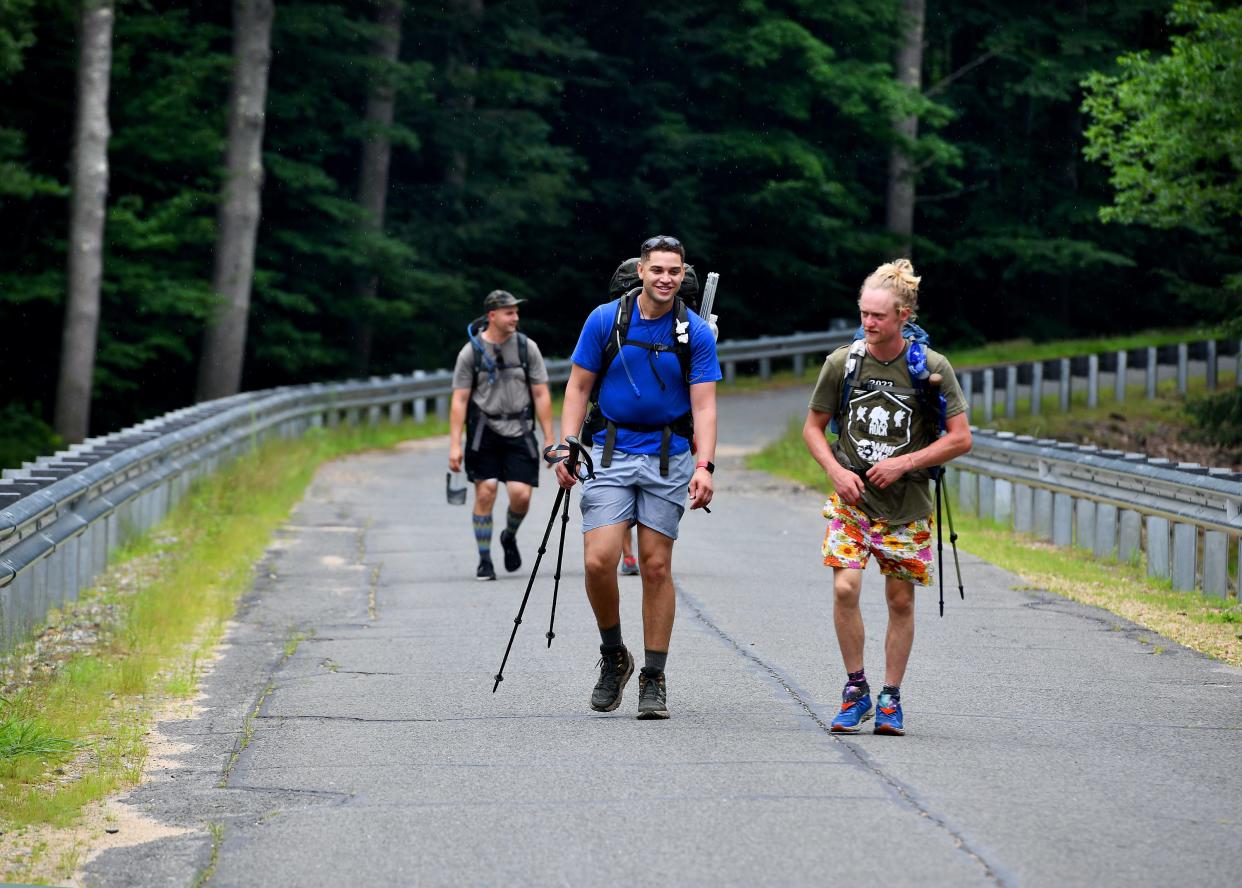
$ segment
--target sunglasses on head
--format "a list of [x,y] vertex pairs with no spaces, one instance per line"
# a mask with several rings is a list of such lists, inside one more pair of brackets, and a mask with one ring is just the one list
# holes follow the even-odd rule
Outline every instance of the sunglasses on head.
[[675,237],[663,235],[659,235],[646,239],[641,246],[641,250],[644,255],[654,250],[662,248],[669,248],[677,250],[683,247],[682,243]]

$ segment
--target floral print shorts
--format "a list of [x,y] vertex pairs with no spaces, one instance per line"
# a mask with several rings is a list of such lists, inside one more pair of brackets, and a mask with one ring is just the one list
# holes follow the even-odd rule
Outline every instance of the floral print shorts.
[[870,518],[860,510],[843,502],[834,493],[824,505],[823,514],[829,521],[821,548],[825,565],[833,568],[864,569],[871,555],[875,555],[883,574],[923,586],[930,586],[933,581],[933,557],[931,541],[932,517],[890,527],[886,520]]

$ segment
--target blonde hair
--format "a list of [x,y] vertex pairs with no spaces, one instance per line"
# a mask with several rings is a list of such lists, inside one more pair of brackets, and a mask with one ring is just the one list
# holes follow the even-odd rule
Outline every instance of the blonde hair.
[[860,289],[860,295],[867,289],[882,289],[893,293],[898,309],[908,308],[910,312],[909,320],[913,321],[917,317],[918,305],[918,289],[921,277],[915,275],[912,263],[907,258],[901,258],[880,265],[867,277]]

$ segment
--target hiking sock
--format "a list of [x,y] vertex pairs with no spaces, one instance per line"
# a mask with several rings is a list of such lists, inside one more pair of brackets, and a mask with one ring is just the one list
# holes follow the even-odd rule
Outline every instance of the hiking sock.
[[507,512],[507,530],[511,536],[515,536],[518,529],[526,516],[526,513],[517,514],[511,508]]
[[860,698],[867,695],[870,690],[865,674],[865,669],[861,669],[856,672],[848,672],[845,692],[849,693],[851,686],[860,689],[856,697]]
[[621,624],[619,623],[614,626],[600,629],[601,640],[603,647],[611,649],[620,649],[623,645]]
[[900,703],[900,690],[899,686],[884,685],[881,692],[881,696],[886,695],[890,695],[894,703]]
[[650,649],[645,649],[644,654],[644,672],[650,674],[656,674],[664,672],[668,654],[668,651],[658,651]]
[[491,513],[484,515],[473,514],[473,521],[474,534],[480,557],[490,559],[491,543],[493,528],[493,521]]

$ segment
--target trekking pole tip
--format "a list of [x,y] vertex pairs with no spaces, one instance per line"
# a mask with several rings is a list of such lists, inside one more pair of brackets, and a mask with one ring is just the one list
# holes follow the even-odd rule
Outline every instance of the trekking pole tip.
[[548,642],[548,647],[550,648],[553,639],[556,637],[554,632],[550,631],[546,635]]
[[493,689],[493,693],[495,693],[500,683],[504,680],[503,675],[498,673],[495,677],[495,680]]

